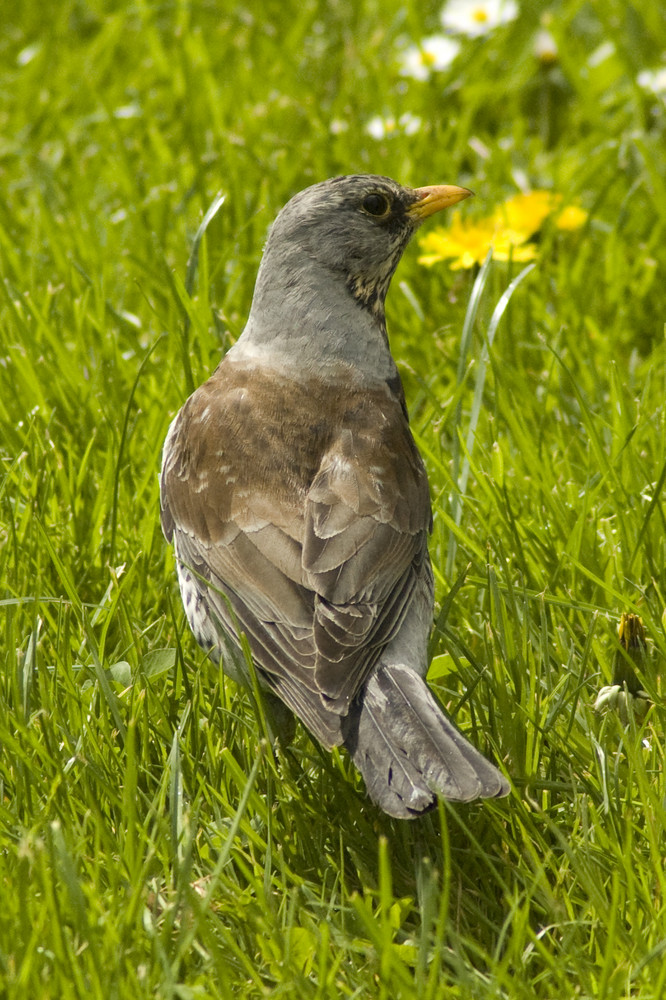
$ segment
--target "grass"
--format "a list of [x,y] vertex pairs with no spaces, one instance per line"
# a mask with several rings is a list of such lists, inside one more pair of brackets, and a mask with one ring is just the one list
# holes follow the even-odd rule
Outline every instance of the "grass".
[[[160,4],[65,0],[13,5],[0,40],[0,460],[0,625],[5,664],[0,681],[0,996],[11,998],[383,997],[464,998],[660,998],[666,984],[664,664],[666,425],[664,103],[636,83],[639,71],[659,64],[666,25],[660,3],[556,1],[548,15],[560,58],[546,66],[533,56],[543,6],[523,0],[519,20],[465,46],[459,63],[421,83],[398,75],[399,43],[437,31],[438,6],[408,2],[218,4],[189,0]],[[435,518],[432,546],[438,601],[431,682],[463,730],[512,776],[509,800],[440,810],[412,824],[393,822],[372,809],[346,756],[321,752],[301,730],[285,752],[268,747],[252,705],[194,646],[180,609],[172,557],[159,532],[156,493],[161,444],[171,417],[243,328],[266,228],[287,197],[310,182],[357,169],[386,173],[409,183],[459,182],[477,191],[464,213],[486,215],[521,185],[551,187],[579,200],[590,216],[577,233],[543,235],[537,265],[514,290],[484,354],[492,314],[519,267],[490,265],[465,354],[459,346],[476,274],[421,266],[410,248],[390,292],[388,319],[416,434],[429,466]],[[611,679],[619,614],[640,613],[651,641],[641,680],[655,703],[641,726],[592,712],[597,690]],[[375,114],[397,118],[408,112],[422,119],[419,131],[375,140],[364,129]],[[219,192],[226,197],[201,237],[196,272],[187,268],[197,229]]]

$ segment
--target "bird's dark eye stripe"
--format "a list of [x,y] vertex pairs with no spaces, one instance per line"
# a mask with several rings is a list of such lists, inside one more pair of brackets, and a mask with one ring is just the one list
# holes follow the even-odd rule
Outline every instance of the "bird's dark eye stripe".
[[384,195],[379,193],[371,193],[364,197],[362,204],[362,208],[369,214],[378,217],[384,216],[388,213],[390,206],[388,198]]

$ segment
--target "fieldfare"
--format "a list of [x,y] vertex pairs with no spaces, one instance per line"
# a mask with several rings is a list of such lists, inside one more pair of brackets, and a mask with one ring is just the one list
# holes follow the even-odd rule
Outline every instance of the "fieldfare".
[[161,485],[162,527],[174,545],[178,578],[186,615],[197,642],[239,682],[251,680],[237,641],[241,631],[247,637],[256,671],[268,701],[285,704],[325,747],[345,746],[363,776],[370,797],[390,816],[409,818],[431,809],[438,796],[461,801],[507,794],[506,779],[451,725],[426,685],[427,644],[433,616],[433,579],[427,545],[432,519],[426,471],[410,430],[401,380],[389,348],[383,306],[392,275],[411,236],[426,218],[471,193],[455,185],[408,188],[380,175],[337,176],[300,192],[279,212],[265,247],[246,327],[209,380],[190,397],[172,423],[164,445]]

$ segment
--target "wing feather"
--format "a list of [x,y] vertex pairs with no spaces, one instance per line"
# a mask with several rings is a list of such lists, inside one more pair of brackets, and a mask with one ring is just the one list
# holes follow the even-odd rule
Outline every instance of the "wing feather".
[[[281,378],[274,372],[223,362],[213,377],[191,397],[172,426],[165,444],[161,485],[164,535],[174,540],[181,573],[188,572],[199,603],[230,634],[246,633],[260,677],[327,746],[341,742],[340,722],[382,650],[400,626],[428,559],[426,541],[431,519],[425,471],[408,428],[400,400],[382,382],[371,388]],[[312,424],[312,398],[327,419]]]

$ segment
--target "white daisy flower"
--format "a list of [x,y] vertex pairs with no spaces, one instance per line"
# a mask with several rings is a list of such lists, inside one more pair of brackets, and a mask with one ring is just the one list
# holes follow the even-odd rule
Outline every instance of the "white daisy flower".
[[442,34],[425,37],[417,44],[409,46],[400,55],[400,74],[414,79],[424,81],[428,79],[432,72],[440,72],[447,69],[452,63],[460,51],[460,46],[458,42]]
[[470,37],[475,37],[485,35],[497,27],[515,19],[518,14],[518,4],[513,0],[448,0],[440,14],[440,20],[444,28],[450,31]]
[[551,33],[546,28],[542,28],[536,34],[534,42],[534,53],[541,63],[547,65],[557,62],[558,58],[558,49],[557,44]]
[[403,135],[410,136],[416,133],[420,128],[422,123],[420,118],[409,113],[405,113],[397,119],[390,117],[375,116],[369,120],[366,126],[366,131],[373,139],[380,140],[391,137],[398,134]]
[[666,65],[654,70],[645,70],[639,73],[637,80],[639,86],[666,100]]
[[337,135],[342,134],[348,130],[349,126],[349,122],[346,120],[338,118],[333,118],[329,124],[329,130],[332,135]]

